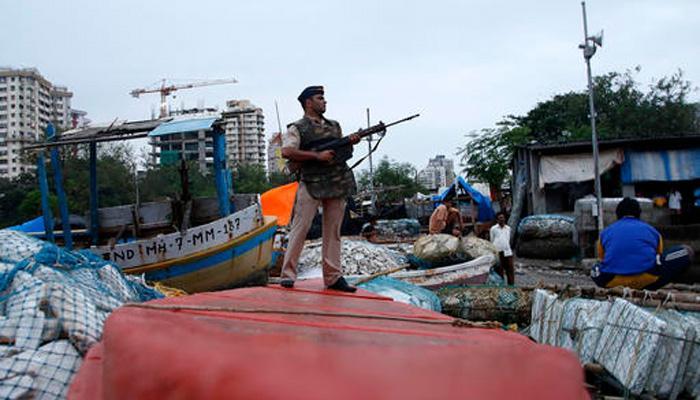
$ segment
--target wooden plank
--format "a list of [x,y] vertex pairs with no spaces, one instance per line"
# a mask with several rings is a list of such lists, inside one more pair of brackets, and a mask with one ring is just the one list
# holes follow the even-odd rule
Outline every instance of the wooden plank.
[[[139,221],[139,228],[142,230],[152,229],[162,227],[168,227],[172,225],[172,205],[170,201],[162,201],[160,202],[154,202],[142,203],[138,209]],[[133,225],[134,211],[134,205],[124,205],[122,206],[108,207],[99,209],[98,214],[98,218],[101,231],[108,232],[119,230],[122,226],[127,225],[127,228],[131,229]]]
[[[69,212],[67,198],[63,186],[63,181],[58,148],[52,148],[50,151],[51,162],[54,173],[54,178],[58,200],[59,211],[61,215],[61,219],[63,232],[64,247],[68,250],[72,250],[73,246]],[[49,141],[55,141],[55,129],[53,124],[49,123],[46,128],[46,135]]]
[[92,250],[107,260],[111,260],[123,268],[135,267],[178,258],[226,243],[262,225],[262,215],[259,205],[254,205],[238,212],[205,225],[197,226],[186,231],[163,235],[159,235],[153,238],[117,245],[113,247],[105,246],[93,247]]

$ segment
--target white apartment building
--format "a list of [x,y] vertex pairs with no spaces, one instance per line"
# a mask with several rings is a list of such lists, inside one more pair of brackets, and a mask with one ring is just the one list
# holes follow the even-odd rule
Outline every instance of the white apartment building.
[[254,105],[248,100],[231,100],[227,102],[227,110],[221,114],[224,122],[226,141],[227,166],[232,169],[242,164],[257,164],[265,167],[267,160],[267,155],[265,149],[264,124],[264,117],[262,109]]
[[282,134],[279,132],[275,132],[268,142],[267,153],[267,168],[268,174],[277,173],[282,173],[284,170],[286,164],[285,159],[281,156],[282,140]]
[[419,172],[417,178],[418,182],[426,188],[428,189],[435,190],[449,185],[455,180],[454,163],[452,159],[448,159],[443,155],[437,155],[436,157],[429,160],[427,167]]
[[30,172],[35,170],[35,166],[25,160],[21,150],[24,145],[33,143],[42,139],[44,130],[49,122],[55,122],[57,129],[68,129],[73,127],[73,122],[79,119],[85,121],[85,112],[74,113],[71,107],[71,99],[73,95],[67,87],[54,85],[41,75],[37,69],[33,68],[14,69],[10,68],[0,68],[0,177],[13,178],[24,172]]

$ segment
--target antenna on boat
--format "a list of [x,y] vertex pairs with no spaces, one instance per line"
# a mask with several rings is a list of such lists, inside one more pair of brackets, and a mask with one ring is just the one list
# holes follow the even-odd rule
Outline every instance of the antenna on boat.
[[278,130],[281,135],[282,133],[282,129],[281,125],[279,112],[278,105],[277,101],[275,99],[275,104],[276,116],[278,124]]

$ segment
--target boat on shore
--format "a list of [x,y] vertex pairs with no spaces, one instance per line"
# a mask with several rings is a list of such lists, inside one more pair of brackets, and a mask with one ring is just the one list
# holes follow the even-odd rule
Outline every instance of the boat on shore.
[[263,217],[259,205],[252,205],[244,209],[209,223],[193,227],[183,231],[120,244],[94,247],[92,251],[117,264],[128,274],[145,274],[146,280],[160,282],[166,286],[180,289],[190,293],[225,289],[243,286],[266,283],[269,267],[272,261],[272,244],[277,225],[275,217]]
[[[487,281],[490,268],[496,263],[494,255],[487,254],[466,262],[447,266],[430,269],[409,270],[397,271],[386,276],[429,289],[436,289],[444,286],[451,285],[484,284]],[[348,280],[353,281],[365,280],[372,277],[367,275],[351,275]]]
[[[54,243],[53,218],[48,202],[49,195],[44,158],[44,149],[50,149],[62,221],[69,221],[68,204],[62,186],[62,176],[58,150],[60,146],[88,144],[90,153],[90,205],[86,241],[92,251],[121,267],[127,274],[144,274],[146,279],[190,293],[225,289],[256,284],[265,284],[273,256],[272,247],[277,224],[275,217],[263,217],[257,195],[233,195],[231,171],[226,167],[223,121],[216,116],[182,119],[165,118],[157,120],[129,122],[105,127],[82,128],[66,132],[57,138],[51,124],[47,129],[47,142],[27,147],[38,152],[39,160],[37,164],[42,199],[45,236]],[[96,163],[98,142],[120,141],[144,137],[161,138],[200,132],[200,148],[208,140],[212,141],[213,169],[217,196],[212,198],[193,198],[190,193],[187,162],[183,153],[179,155],[180,193],[175,194],[173,199],[152,202],[140,203],[137,195],[135,204],[98,208],[97,171]],[[61,233],[65,247],[70,250],[73,246],[73,237],[70,226],[64,223]]]
[[503,330],[498,326],[460,321],[439,313],[421,309],[361,290],[353,294],[324,290],[321,280],[301,281],[292,290],[277,286],[255,287],[170,298],[126,306],[114,311],[106,321],[101,342],[91,348],[70,388],[69,398],[97,400],[105,398],[234,398],[375,399],[454,398],[503,399],[507,398],[576,399],[589,398],[584,385],[584,373],[575,355],[567,350],[535,343],[523,335]]
[[[406,270],[400,268],[395,268],[393,272],[389,271],[385,271],[370,275],[366,274],[355,274],[344,276],[351,283],[365,282],[370,280],[374,277],[381,276],[386,276],[419,286],[429,289],[437,289],[445,286],[454,285],[467,285],[482,284],[487,281],[490,269],[496,262],[494,255],[487,254],[466,262],[447,266],[429,269]],[[297,279],[301,281],[315,279],[322,277],[322,272],[320,268],[313,269],[300,273]],[[269,283],[279,283],[280,277],[271,277]]]

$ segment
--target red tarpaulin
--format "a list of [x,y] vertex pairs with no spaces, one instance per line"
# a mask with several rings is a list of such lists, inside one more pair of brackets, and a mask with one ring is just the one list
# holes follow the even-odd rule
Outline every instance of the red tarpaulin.
[[[354,295],[323,290],[321,281],[304,281],[291,290],[275,286],[240,289],[158,300],[146,304],[173,306],[182,305],[209,308],[210,310],[164,310],[123,307],[113,312],[106,323],[102,342],[91,349],[71,388],[70,399],[151,399],[155,398],[206,399],[429,399],[513,399],[588,399],[584,389],[583,372],[575,355],[567,350],[537,344],[522,335],[497,329],[466,328],[420,323],[424,321],[449,321],[450,317],[400,303],[362,291]],[[336,316],[270,314],[263,310],[312,311],[332,313]],[[257,309],[257,313],[231,313],[232,309]],[[392,321],[384,317],[407,318],[411,321]],[[360,314],[366,317],[354,318],[346,314]]]

